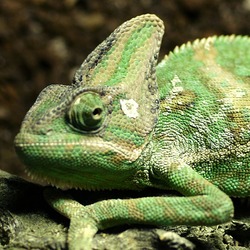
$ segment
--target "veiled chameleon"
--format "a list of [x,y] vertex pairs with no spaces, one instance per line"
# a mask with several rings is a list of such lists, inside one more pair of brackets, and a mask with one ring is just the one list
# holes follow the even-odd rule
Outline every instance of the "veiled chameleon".
[[119,27],[87,57],[75,75],[71,85],[52,85],[43,90],[35,103],[24,119],[21,129],[15,140],[16,151],[27,167],[27,172],[35,179],[61,188],[100,189],[127,189],[138,190],[150,187],[161,189],[172,189],[182,193],[182,197],[146,197],[134,199],[105,200],[86,206],[52,192],[46,192],[46,198],[53,207],[71,220],[69,232],[69,245],[71,249],[90,249],[92,238],[98,230],[125,223],[140,223],[156,225],[214,225],[229,221],[233,215],[233,206],[229,196],[250,197],[250,38],[239,36],[212,37],[189,43],[177,48],[156,65],[164,28],[162,21],[154,15],[146,14],[130,20]]

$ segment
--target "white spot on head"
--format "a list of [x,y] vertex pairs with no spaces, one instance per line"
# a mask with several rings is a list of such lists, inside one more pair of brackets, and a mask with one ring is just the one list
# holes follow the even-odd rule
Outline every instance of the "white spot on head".
[[137,102],[132,99],[127,100],[121,99],[120,98],[120,102],[121,108],[125,115],[129,117],[130,118],[137,118],[139,116],[138,109],[139,106]]
[[241,89],[236,89],[235,93],[235,97],[240,98],[246,96],[246,91]]

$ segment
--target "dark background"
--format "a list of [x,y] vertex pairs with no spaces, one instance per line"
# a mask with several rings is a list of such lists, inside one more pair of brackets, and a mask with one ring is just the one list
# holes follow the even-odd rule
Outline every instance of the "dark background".
[[50,83],[70,83],[74,72],[90,52],[112,32],[115,28],[128,19],[144,13],[154,13],[164,20],[166,29],[161,51],[161,58],[177,45],[196,39],[213,35],[228,34],[235,34],[250,35],[250,0],[135,0],[98,0],[63,0],[59,1],[53,0],[0,0],[0,168],[14,172],[17,166],[21,164],[16,157],[13,147],[14,136],[18,131],[22,120],[25,114],[34,101],[41,90]]

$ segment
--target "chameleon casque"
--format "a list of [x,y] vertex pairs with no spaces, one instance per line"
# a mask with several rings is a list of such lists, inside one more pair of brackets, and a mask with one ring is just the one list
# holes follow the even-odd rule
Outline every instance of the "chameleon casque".
[[70,249],[86,249],[91,248],[92,239],[98,230],[126,223],[140,223],[160,226],[173,225],[214,225],[226,222],[232,218],[234,210],[230,197],[250,197],[250,38],[246,36],[229,36],[211,37],[186,44],[174,50],[157,65],[157,60],[164,29],[163,23],[156,15],[146,14],[125,22],[91,53],[76,72],[71,85],[51,85],[43,90],[23,121],[21,129],[15,140],[15,146],[17,153],[26,166],[27,173],[36,181],[43,182],[64,189],[75,188],[92,190],[107,189],[123,189],[140,190],[148,187],[177,190],[182,196],[173,197],[145,197],[133,199],[118,199],[104,200],[85,206],[53,189],[45,191],[45,196],[51,206],[70,219],[70,224],[68,240]]

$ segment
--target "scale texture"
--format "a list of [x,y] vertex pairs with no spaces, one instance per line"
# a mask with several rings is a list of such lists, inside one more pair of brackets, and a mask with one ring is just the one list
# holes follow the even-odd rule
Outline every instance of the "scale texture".
[[70,249],[91,249],[92,240],[97,231],[120,224],[137,223],[161,226],[174,225],[216,225],[229,221],[233,217],[234,209],[230,196],[243,197],[250,197],[250,38],[246,36],[229,36],[211,37],[186,44],[174,50],[157,65],[157,60],[164,29],[163,23],[156,15],[146,14],[129,20],[119,27],[89,55],[77,71],[71,85],[51,85],[42,91],[37,100],[24,119],[21,129],[15,140],[16,151],[26,166],[26,170],[33,181],[46,183],[63,189],[76,188],[92,190],[107,189],[124,189],[139,190],[151,187],[164,190],[171,189],[179,192],[182,196],[172,197],[146,197],[140,198],[103,200],[90,205],[84,206],[56,189],[45,189],[45,197],[51,206],[70,219],[68,242]]

